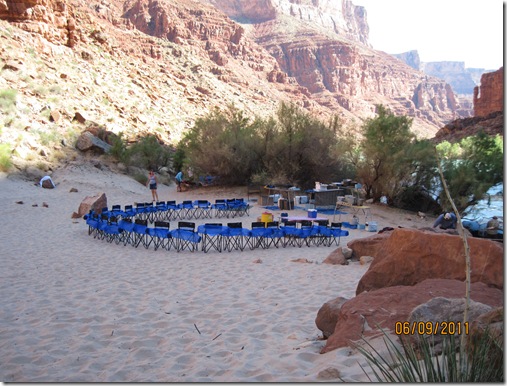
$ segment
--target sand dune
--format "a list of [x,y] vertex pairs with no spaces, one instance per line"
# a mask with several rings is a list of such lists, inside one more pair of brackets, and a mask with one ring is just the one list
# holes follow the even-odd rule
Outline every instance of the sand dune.
[[[326,381],[362,381],[367,380],[358,363],[366,363],[356,350],[346,348],[325,354],[318,354],[324,343],[314,321],[318,310],[323,303],[339,296],[353,297],[357,283],[367,268],[354,261],[349,266],[333,266],[321,263],[334,249],[327,247],[295,247],[237,252],[180,252],[148,249],[112,244],[88,236],[85,220],[70,218],[85,196],[106,192],[108,205],[150,201],[151,195],[147,188],[128,177],[76,163],[55,171],[51,177],[58,184],[56,189],[43,189],[19,177],[0,176],[1,259],[0,290],[2,297],[0,325],[0,380],[6,382],[309,382]],[[159,198],[165,200],[232,198],[242,195],[242,191],[208,187],[178,194],[173,186],[159,186]],[[373,208],[380,226],[421,226],[419,220],[398,214],[390,216],[384,208]],[[265,209],[254,203],[249,216],[239,219],[249,226]],[[354,238],[371,235],[367,231],[351,230],[350,236],[342,238],[341,246]],[[296,263],[291,260],[305,258],[312,263]]]

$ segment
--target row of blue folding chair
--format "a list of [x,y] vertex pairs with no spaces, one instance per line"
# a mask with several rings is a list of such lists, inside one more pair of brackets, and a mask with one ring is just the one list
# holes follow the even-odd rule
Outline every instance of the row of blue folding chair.
[[282,227],[278,222],[253,222],[250,229],[243,228],[241,222],[235,223],[228,223],[225,227],[220,223],[208,223],[200,226],[195,231],[195,223],[178,221],[178,228],[171,231],[169,222],[161,221],[155,221],[154,226],[150,227],[147,220],[139,219],[132,220],[127,218],[119,219],[103,214],[99,216],[91,213],[86,218],[89,229],[89,234],[93,234],[95,238],[105,239],[110,242],[129,244],[137,247],[141,245],[148,249],[153,242],[154,250],[161,248],[169,250],[173,248],[178,251],[185,250],[196,251],[201,242],[201,250],[207,252],[212,249],[219,251],[226,251],[262,248],[294,246],[298,247],[316,245],[330,246],[334,244],[339,245],[341,236],[348,236],[348,231],[341,229],[341,223],[332,223],[329,227],[327,224],[305,221],[300,224],[293,222],[285,222]]
[[315,245],[331,246],[334,244],[339,246],[341,236],[348,236],[349,232],[341,229],[341,223],[334,223],[330,224],[304,222],[299,225],[294,222],[287,222],[282,226],[277,222],[253,222],[250,229],[243,228],[241,223],[228,223],[226,227],[219,223],[207,223],[198,227],[198,233],[202,235],[202,250],[207,253],[211,248],[220,252],[224,250],[230,251],[234,249],[239,250],[261,248],[296,246],[298,247]]
[[107,214],[109,217],[114,216],[118,218],[134,218],[145,219],[151,222],[162,220],[170,221],[180,219],[203,219],[215,217],[233,217],[247,215],[250,207],[243,199],[218,199],[213,205],[207,200],[185,200],[177,204],[175,200],[165,201],[159,201],[155,203],[137,203],[134,205],[125,205],[123,210],[120,205],[113,205],[110,210],[106,207],[102,209],[102,214]]
[[211,206],[214,211],[214,216],[218,218],[229,218],[240,217],[246,215],[248,216],[249,214],[250,205],[243,199],[231,198],[233,199],[216,199],[214,204]]
[[168,250],[173,248],[178,252],[184,250],[197,251],[201,238],[195,230],[195,224],[190,222],[178,222],[178,228],[171,231],[169,222],[163,221],[155,221],[153,227],[149,226],[147,219],[141,219],[119,218],[105,214],[98,215],[94,213],[90,212],[85,218],[88,225],[88,234],[100,239],[104,239],[109,242],[115,242],[116,244],[131,245],[137,248],[141,244],[147,249],[153,244],[155,250],[162,248]]

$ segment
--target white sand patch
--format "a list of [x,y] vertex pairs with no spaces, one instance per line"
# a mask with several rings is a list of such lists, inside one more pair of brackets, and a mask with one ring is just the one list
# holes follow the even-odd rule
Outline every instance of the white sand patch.
[[[84,219],[72,220],[71,216],[85,196],[106,192],[109,205],[151,201],[151,192],[133,179],[89,166],[74,164],[54,172],[52,178],[58,185],[53,191],[37,187],[30,181],[12,177],[0,179],[1,262],[0,289],[2,296],[2,316],[0,320],[0,377],[3,382],[298,382],[336,381],[336,370],[347,381],[364,381],[365,377],[357,362],[363,360],[357,352],[347,348],[320,355],[324,342],[315,324],[316,311],[326,302],[340,296],[353,297],[358,281],[368,268],[356,262],[346,266],[333,266],[320,263],[333,251],[333,247],[296,247],[261,249],[230,252],[177,252],[111,244],[89,236]],[[159,196],[161,200],[206,199],[246,197],[246,190],[200,189],[178,194],[174,186],[159,186]],[[247,227],[265,210],[254,203],[249,216],[236,219]],[[379,226],[411,226],[396,215],[389,224],[387,211],[383,210]],[[341,246],[353,238],[371,235],[367,231],[351,230],[349,237],[342,238]],[[297,263],[290,261],[299,258],[307,259],[313,263]],[[78,188],[78,193],[70,193],[70,188]],[[227,219],[212,219],[226,224]],[[211,221],[200,219],[197,224]]]

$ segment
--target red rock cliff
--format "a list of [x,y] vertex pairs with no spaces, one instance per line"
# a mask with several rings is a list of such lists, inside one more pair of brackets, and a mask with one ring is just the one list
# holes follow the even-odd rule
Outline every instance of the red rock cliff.
[[486,73],[481,76],[481,81],[480,86],[476,86],[474,89],[473,104],[474,102],[474,116],[486,116],[492,112],[503,111],[504,107],[503,102],[504,91],[503,86],[504,79],[503,66],[499,70],[490,73]]

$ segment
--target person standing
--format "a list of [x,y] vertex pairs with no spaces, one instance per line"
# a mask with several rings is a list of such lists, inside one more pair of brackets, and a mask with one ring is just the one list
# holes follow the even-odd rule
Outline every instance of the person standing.
[[149,186],[150,191],[151,190],[152,195],[152,199],[155,203],[156,202],[159,200],[157,190],[157,180],[153,170],[150,170],[149,173],[148,180],[146,185]]
[[179,171],[176,175],[175,177],[177,185],[177,191],[180,192],[181,192],[181,184],[183,180],[183,175],[182,171]]
[[436,228],[439,224],[440,225],[440,229],[446,230],[447,229],[456,229],[457,219],[455,214],[453,213],[448,212],[441,214],[436,220],[432,228]]

